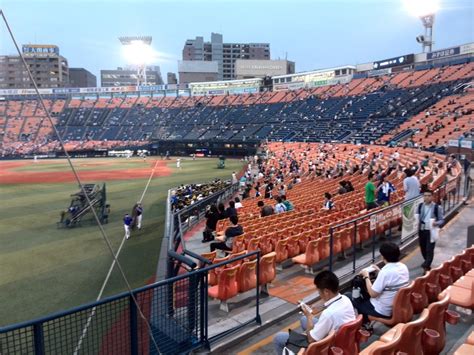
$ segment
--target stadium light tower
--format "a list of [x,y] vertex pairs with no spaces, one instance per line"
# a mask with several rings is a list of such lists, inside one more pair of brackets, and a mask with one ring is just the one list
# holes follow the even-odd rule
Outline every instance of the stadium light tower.
[[150,36],[128,36],[124,37],[118,37],[122,45],[123,53],[125,59],[131,64],[137,67],[137,85],[147,85],[146,68],[148,63],[150,63],[154,56],[154,52],[151,47],[152,37]]
[[425,31],[424,35],[420,35],[416,37],[417,42],[421,44],[424,53],[428,48],[428,52],[431,52],[434,43],[433,36],[433,29],[435,17],[436,12],[440,9],[440,0],[404,0],[404,5],[408,12],[413,15],[420,18],[424,27]]

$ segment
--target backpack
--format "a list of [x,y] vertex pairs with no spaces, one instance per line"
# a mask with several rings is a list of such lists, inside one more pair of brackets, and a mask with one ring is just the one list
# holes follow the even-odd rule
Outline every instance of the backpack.
[[[439,205],[435,203],[434,212],[435,218],[437,222],[439,219]],[[420,203],[418,206],[418,215],[421,215],[421,211],[423,203]]]
[[[359,289],[360,293],[359,297],[357,298],[361,298],[363,300],[369,300],[370,296],[367,289],[366,283],[362,275],[356,275],[352,281],[351,283],[352,289],[352,290]],[[369,273],[369,278],[373,284],[377,276],[377,272],[376,271]]]

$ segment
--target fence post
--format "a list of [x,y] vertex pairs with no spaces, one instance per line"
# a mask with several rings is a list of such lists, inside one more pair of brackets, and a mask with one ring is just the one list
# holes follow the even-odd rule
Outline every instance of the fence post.
[[333,243],[334,245],[333,236],[333,229],[334,228],[330,227],[330,247],[329,264],[329,270],[332,271],[333,271]]
[[[372,263],[376,262],[375,261],[375,244],[376,234],[377,230],[375,226],[375,230],[372,233]],[[370,232],[370,226],[369,228],[369,234]]]
[[129,314],[130,320],[129,318],[130,326],[130,354],[135,355],[139,354],[138,353],[138,335],[137,312],[137,307],[134,301],[132,296],[129,296],[129,307],[130,311]]
[[260,283],[259,277],[260,269],[260,252],[258,249],[257,254],[256,273],[256,320],[257,324],[261,325],[262,324],[261,319],[259,312],[260,291],[260,287],[259,283]]
[[205,328],[207,328],[207,322],[206,324],[205,314],[207,314],[207,310],[205,306],[205,298],[207,298],[207,271],[205,271],[200,273],[200,298],[199,302],[200,306],[199,322],[200,334],[199,333],[201,343],[206,344],[207,340]]
[[355,220],[354,223],[353,243],[353,273],[355,272],[356,266],[356,248],[357,230],[357,220]]
[[188,281],[189,279],[188,288],[188,305],[187,310],[188,330],[192,333],[194,329],[194,325],[196,324],[196,296],[197,292],[196,288],[198,284],[196,279],[197,277],[195,273],[193,273],[189,276]]
[[41,323],[37,323],[33,325],[34,345],[35,355],[43,355],[45,354],[44,345],[44,341],[43,324]]

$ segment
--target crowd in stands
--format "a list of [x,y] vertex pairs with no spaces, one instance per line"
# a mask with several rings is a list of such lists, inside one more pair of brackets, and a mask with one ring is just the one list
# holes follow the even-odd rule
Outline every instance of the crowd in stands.
[[[61,137],[68,145],[68,150],[83,151],[102,144],[104,149],[147,144],[150,139],[171,140],[206,140],[237,141],[254,140],[326,142],[337,141],[370,143],[379,139],[404,143],[402,138],[411,137],[410,144],[420,145],[428,133],[430,145],[441,146],[454,136],[472,136],[472,91],[459,93],[459,86],[472,78],[474,71],[474,62],[437,68],[410,71],[373,78],[355,78],[348,83],[289,91],[280,91],[251,94],[221,96],[139,97],[122,97],[106,98],[90,97],[82,99],[47,99],[45,103]],[[42,107],[33,99],[20,100],[7,100],[0,102],[0,140],[2,144],[0,155],[4,156],[51,152],[60,150],[55,133]],[[427,109],[430,115],[426,119],[423,115]],[[411,127],[413,120],[419,120],[415,127]],[[394,138],[399,132],[403,136]]]
[[[434,202],[432,190],[458,177],[461,170],[460,165],[453,156],[445,156],[411,149],[342,144],[286,143],[270,143],[262,148],[265,152],[264,157],[257,157],[244,175],[242,191],[249,191],[242,200],[230,201],[228,209],[211,206],[207,226],[212,236],[207,241],[216,240],[210,244],[211,252],[221,251],[226,258],[259,248],[263,255],[273,255],[277,263],[284,261],[289,258],[298,263],[302,256],[309,258],[310,243],[319,242],[320,247],[315,252],[318,257],[304,265],[311,265],[320,260],[324,249],[321,245],[326,238],[331,223],[339,223],[345,218],[350,219],[404,200],[408,200],[424,194],[424,202],[418,211],[420,224],[420,249],[425,261],[423,267],[426,275],[430,275],[434,244],[429,238],[423,237],[423,223],[434,220],[437,227],[443,223],[442,208]],[[314,283],[324,303],[325,309],[318,318],[314,318],[312,309],[302,307],[304,316],[301,320],[301,327],[305,334],[279,333],[274,338],[276,353],[281,354],[293,341],[303,349],[299,353],[305,353],[304,349],[332,337],[345,325],[357,321],[358,326],[371,332],[373,321],[396,322],[394,304],[399,301],[400,294],[411,285],[407,268],[400,260],[400,249],[395,243],[386,242],[381,244],[380,251],[385,266],[379,268],[375,264],[371,270],[363,269],[360,274],[362,293],[339,294],[338,278],[329,271],[323,271],[315,277]],[[303,245],[292,254],[290,244],[292,240]],[[357,205],[354,210],[346,198],[353,198]],[[344,251],[343,241],[336,253]],[[331,215],[338,216],[332,220]]]
[[182,185],[175,189],[171,191],[170,204],[171,202],[172,211],[175,212],[179,211],[217,192],[222,190],[230,185],[232,183],[229,181],[225,181],[220,179],[216,179],[213,181],[208,183],[202,184],[196,184]]

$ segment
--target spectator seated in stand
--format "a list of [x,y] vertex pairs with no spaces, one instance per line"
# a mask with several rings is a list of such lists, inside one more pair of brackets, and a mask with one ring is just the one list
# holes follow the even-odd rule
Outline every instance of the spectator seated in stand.
[[409,285],[409,272],[407,266],[399,261],[400,257],[400,248],[395,244],[390,242],[386,242],[381,245],[380,250],[385,265],[381,270],[373,264],[373,268],[379,271],[374,283],[370,279],[367,269],[362,270],[360,274],[364,279],[365,285],[370,296],[370,299],[356,298],[352,298],[352,302],[358,313],[363,315],[364,319],[364,327],[371,331],[369,316],[373,316],[381,318],[390,318],[393,310],[393,302],[396,294],[399,289]]
[[[300,320],[301,328],[306,334],[308,344],[318,341],[324,338],[330,333],[337,330],[344,324],[354,321],[356,318],[353,306],[349,298],[339,293],[339,279],[333,272],[325,270],[317,274],[314,279],[314,283],[318,291],[321,298],[324,302],[324,309],[318,318],[313,316],[313,310],[308,306],[301,306],[304,315]],[[281,332],[276,334],[273,340],[276,354],[281,355],[289,337],[289,332]]]
[[216,250],[216,249],[226,251],[232,251],[233,239],[238,236],[244,234],[242,226],[238,223],[239,221],[237,215],[230,215],[229,219],[232,225],[226,229],[224,235],[215,237],[217,241],[210,244],[210,251],[212,252]]
[[236,210],[243,207],[243,206],[241,202],[239,197],[235,197],[234,201],[235,203],[235,208]]
[[171,201],[172,209],[176,212],[180,210],[185,208],[190,205],[225,188],[231,184],[230,181],[225,181],[217,179],[209,183],[203,184],[198,184],[182,185],[178,188],[172,192]]
[[295,209],[294,208],[293,204],[289,201],[287,199],[286,195],[283,195],[281,196],[282,202],[285,206],[287,211],[291,211]]
[[214,239],[213,233],[216,231],[217,222],[219,221],[219,212],[215,204],[211,204],[213,205],[208,206],[205,214],[206,220],[206,227],[203,233],[203,238],[202,242],[204,243],[210,241]]
[[282,199],[280,196],[276,198],[277,204],[275,206],[275,213],[278,214],[283,213],[287,211],[286,207],[283,203]]
[[260,216],[263,217],[269,216],[274,214],[275,212],[273,207],[269,205],[265,205],[264,201],[259,201],[258,204],[257,204],[260,209]]
[[229,206],[226,210],[227,217],[236,216],[237,216],[237,212],[236,205],[235,201],[229,201]]
[[332,199],[332,195],[328,192],[327,191],[324,195],[325,201],[322,209],[325,210],[331,210],[333,209],[335,205]]

